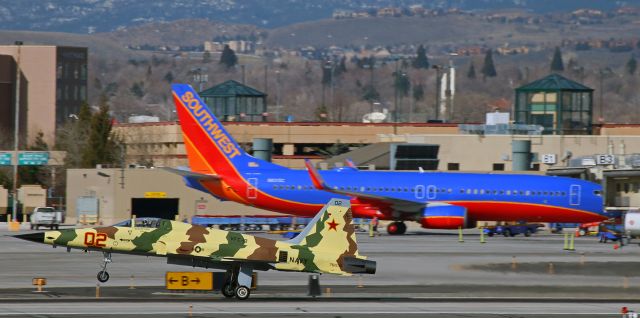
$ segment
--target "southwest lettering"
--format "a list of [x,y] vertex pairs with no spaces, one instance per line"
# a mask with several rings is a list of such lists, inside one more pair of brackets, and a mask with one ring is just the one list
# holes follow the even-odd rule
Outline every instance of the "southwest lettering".
[[185,92],[180,99],[190,111],[205,130],[213,139],[220,149],[227,157],[231,159],[241,154],[237,147],[225,133],[222,129],[219,124],[215,122],[215,121],[207,110],[194,95],[192,92]]
[[226,137],[223,133],[218,124],[214,124],[214,127],[212,131],[211,130],[211,135],[217,140],[221,139],[222,137]]

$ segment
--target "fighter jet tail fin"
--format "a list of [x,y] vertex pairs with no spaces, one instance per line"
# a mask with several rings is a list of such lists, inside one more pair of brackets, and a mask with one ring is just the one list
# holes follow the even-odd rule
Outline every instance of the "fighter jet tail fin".
[[352,214],[349,200],[332,198],[309,223],[301,233],[293,239],[288,241],[290,244],[303,246],[312,251],[333,251],[337,250],[344,254],[341,256],[358,256],[358,250],[356,240],[355,229],[352,223]]

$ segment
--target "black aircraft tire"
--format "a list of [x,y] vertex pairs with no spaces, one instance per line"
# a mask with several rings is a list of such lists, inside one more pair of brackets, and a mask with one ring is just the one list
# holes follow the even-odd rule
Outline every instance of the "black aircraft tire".
[[238,286],[235,291],[235,295],[237,299],[241,300],[245,300],[249,298],[250,294],[250,290],[248,287],[244,286]]
[[104,283],[108,281],[110,277],[110,275],[105,271],[99,271],[97,275],[97,280],[102,283]]
[[398,222],[398,234],[400,234],[401,235],[406,233],[407,227],[405,223],[403,222]]
[[227,298],[231,298],[235,296],[236,295],[235,290],[231,284],[227,283],[226,283],[222,286],[221,293]]

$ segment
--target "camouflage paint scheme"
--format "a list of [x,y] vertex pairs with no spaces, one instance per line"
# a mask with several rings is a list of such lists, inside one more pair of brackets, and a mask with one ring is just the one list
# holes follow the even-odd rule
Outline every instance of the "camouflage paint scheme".
[[350,275],[344,259],[366,260],[358,254],[354,227],[351,222],[352,216],[348,200],[333,199],[316,216],[299,236],[289,241],[280,241],[234,232],[220,230],[169,220],[161,220],[158,227],[115,226],[49,231],[44,233],[44,243],[72,248],[98,250],[106,252],[172,257],[182,257],[203,260],[209,263],[260,263],[268,265],[262,269]]

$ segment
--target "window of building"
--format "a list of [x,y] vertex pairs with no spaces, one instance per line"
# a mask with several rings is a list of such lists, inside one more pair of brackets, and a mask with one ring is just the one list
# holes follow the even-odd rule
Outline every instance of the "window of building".
[[504,171],[505,169],[505,164],[503,163],[493,163],[493,165],[492,170],[495,171]]
[[452,171],[456,171],[460,170],[460,164],[458,163],[448,163],[447,166],[447,170]]

